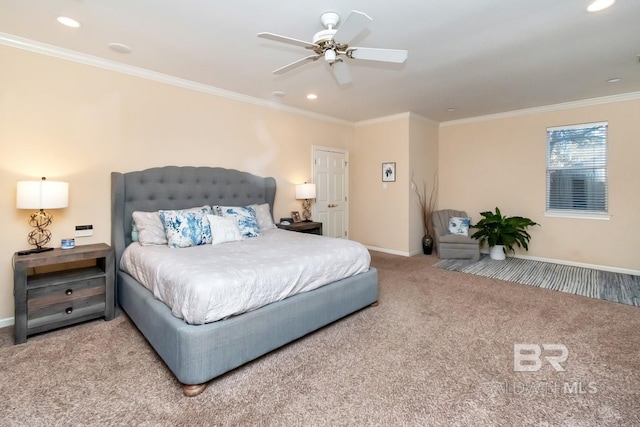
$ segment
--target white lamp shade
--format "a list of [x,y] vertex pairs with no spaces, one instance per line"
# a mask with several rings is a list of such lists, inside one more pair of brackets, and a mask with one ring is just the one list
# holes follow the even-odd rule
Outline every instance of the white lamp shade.
[[16,204],[18,209],[55,209],[68,207],[68,182],[41,180],[39,181],[19,181],[17,184],[17,202]]
[[300,184],[296,185],[296,199],[316,199],[316,185],[312,183],[306,183],[304,184]]

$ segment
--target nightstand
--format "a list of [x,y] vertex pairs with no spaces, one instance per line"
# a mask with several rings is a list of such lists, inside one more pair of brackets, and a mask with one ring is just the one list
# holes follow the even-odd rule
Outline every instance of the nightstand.
[[[14,254],[15,344],[26,342],[27,336],[97,318],[103,317],[107,320],[112,320],[115,313],[115,276],[114,251],[108,244],[81,245],[71,249],[63,249],[57,248],[51,251],[27,255]],[[38,268],[47,272],[38,272]]]
[[306,233],[322,235],[323,234],[322,229],[322,222],[304,221],[296,223],[292,222],[289,225],[277,224],[278,228],[286,230]]

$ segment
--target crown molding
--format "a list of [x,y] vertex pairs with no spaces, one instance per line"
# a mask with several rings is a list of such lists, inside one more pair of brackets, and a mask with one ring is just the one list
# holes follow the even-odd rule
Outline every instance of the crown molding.
[[640,92],[632,92],[621,94],[608,96],[556,104],[546,106],[536,107],[494,114],[449,121],[440,123],[440,127],[444,127],[457,125],[474,123],[513,117],[563,110],[604,104],[618,102],[640,99]]
[[58,47],[9,34],[0,32],[0,45],[11,47],[32,52],[111,71],[186,89],[266,108],[307,117],[318,120],[344,125],[353,126],[353,122],[315,113],[305,110],[288,106],[241,94],[181,78],[110,60]]
[[438,126],[439,122],[423,116],[414,112],[409,111],[397,114],[385,116],[356,122],[354,124],[355,127],[359,127],[382,123],[393,121],[402,120],[413,119],[418,120],[425,123],[434,125]]
[[374,124],[382,123],[404,119],[408,119],[412,113],[409,112],[405,112],[403,113],[395,114],[366,120],[355,122],[353,126],[358,127],[366,126]]

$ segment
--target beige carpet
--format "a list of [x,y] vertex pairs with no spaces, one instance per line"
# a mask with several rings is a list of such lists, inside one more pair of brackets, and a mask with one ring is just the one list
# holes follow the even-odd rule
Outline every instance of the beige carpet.
[[[380,277],[380,306],[365,309],[213,381],[204,393],[194,398],[184,398],[175,379],[125,316],[109,322],[97,321],[29,338],[26,344],[12,346],[12,328],[0,329],[0,426],[73,425],[333,425],[421,425],[523,425],[546,426],[640,425],[640,308],[434,268],[436,257],[422,256],[408,258],[372,252]],[[563,344],[570,353],[560,373],[542,358],[539,372],[514,372],[514,344]],[[542,356],[555,355],[543,350]]]

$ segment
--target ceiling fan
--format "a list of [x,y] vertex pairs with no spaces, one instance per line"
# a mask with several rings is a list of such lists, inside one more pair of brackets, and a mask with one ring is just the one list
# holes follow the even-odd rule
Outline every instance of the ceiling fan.
[[258,37],[275,41],[301,46],[315,53],[272,71],[273,74],[281,74],[301,66],[311,61],[315,61],[322,58],[331,66],[333,74],[339,84],[347,84],[353,80],[348,65],[343,58],[398,63],[403,63],[407,58],[408,54],[407,50],[386,49],[355,47],[350,47],[349,43],[367,28],[372,19],[364,13],[353,10],[338,29],[336,27],[341,18],[337,12],[326,12],[322,14],[320,20],[325,29],[316,33],[311,42],[296,39],[266,32],[258,33]]

